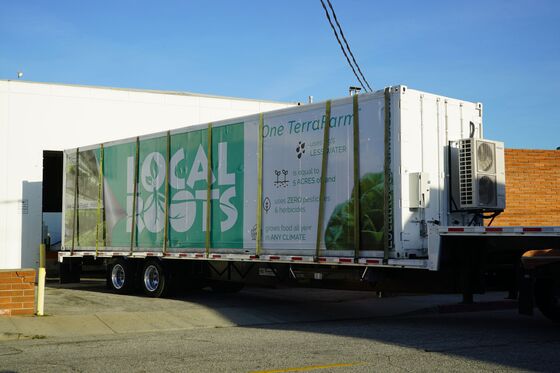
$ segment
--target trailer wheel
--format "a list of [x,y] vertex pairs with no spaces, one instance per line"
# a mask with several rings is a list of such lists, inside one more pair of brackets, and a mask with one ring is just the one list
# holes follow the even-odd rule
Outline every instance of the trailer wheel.
[[147,261],[144,266],[142,271],[141,282],[141,286],[145,294],[150,297],[160,297],[164,295],[168,290],[167,277],[163,266],[159,262],[155,261]]
[[535,303],[544,316],[555,322],[560,322],[560,279],[553,280],[555,279],[545,278],[547,279],[537,279],[535,286]]
[[108,267],[107,272],[107,284],[109,288],[113,291],[117,293],[128,293],[132,291],[134,287],[134,277],[135,272],[133,264],[123,259],[117,259],[111,263]]

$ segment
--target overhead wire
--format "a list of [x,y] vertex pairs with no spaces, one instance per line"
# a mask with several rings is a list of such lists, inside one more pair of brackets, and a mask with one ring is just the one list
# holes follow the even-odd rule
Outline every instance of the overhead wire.
[[364,81],[370,91],[372,91],[372,89],[364,75],[361,70],[351,50],[346,38],[344,34],[341,26],[337,18],[336,13],[332,5],[330,0],[327,0],[328,5],[331,10],[333,17],[338,28],[341,36],[352,59],[358,71],[358,72]]
[[363,89],[367,92],[367,89],[357,73],[346,51],[343,46],[337,31],[332,21],[329,13],[325,4],[323,0],[320,0],[323,8],[324,10],[329,23],[334,33],[340,47],[343,53],[355,76]]

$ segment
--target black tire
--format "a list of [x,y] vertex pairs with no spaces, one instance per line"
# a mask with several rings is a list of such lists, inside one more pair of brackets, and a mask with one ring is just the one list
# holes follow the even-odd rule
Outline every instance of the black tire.
[[132,262],[119,258],[110,263],[107,268],[107,287],[115,293],[124,294],[132,292],[134,290],[135,278],[135,266]]
[[240,291],[244,288],[245,284],[240,282],[215,281],[213,281],[210,285],[212,291],[222,293],[236,293]]
[[560,322],[560,279],[555,280],[550,278],[543,279],[537,279],[535,286],[535,303],[544,316],[555,322]]
[[144,265],[139,280],[141,289],[143,290],[144,294],[150,297],[162,297],[167,293],[169,286],[167,279],[168,275],[163,265],[158,260],[149,260]]

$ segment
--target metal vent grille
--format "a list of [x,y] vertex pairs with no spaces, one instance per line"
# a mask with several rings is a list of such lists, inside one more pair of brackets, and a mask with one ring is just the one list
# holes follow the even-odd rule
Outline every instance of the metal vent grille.
[[483,175],[479,177],[478,184],[478,194],[479,204],[482,206],[487,206],[492,207],[496,206],[496,178],[492,175]]
[[489,140],[472,138],[450,141],[450,155],[452,179],[450,180],[451,186],[451,192],[450,205],[452,211],[502,211],[505,207],[505,193],[504,150],[503,143]]
[[460,200],[460,204],[463,206],[473,204],[473,164],[472,160],[473,154],[473,142],[469,140],[463,140],[459,142],[459,180]]
[[480,172],[491,173],[495,173],[495,145],[491,143],[479,141],[477,145],[477,171]]

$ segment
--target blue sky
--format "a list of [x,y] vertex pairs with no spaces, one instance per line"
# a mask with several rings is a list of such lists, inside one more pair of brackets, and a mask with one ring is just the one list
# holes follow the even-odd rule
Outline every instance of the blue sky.
[[[18,70],[24,71],[24,80],[154,89],[175,90],[287,101],[305,101],[309,94],[319,100],[347,95],[348,86],[357,84],[337,44],[326,20],[319,0],[249,1],[57,1],[0,0],[0,79],[14,79]],[[412,88],[467,100],[484,102],[485,137],[505,141],[507,147],[553,149],[560,145],[560,1],[533,0],[529,1],[401,1],[331,0],[361,68],[374,90],[389,85],[404,84]]]

